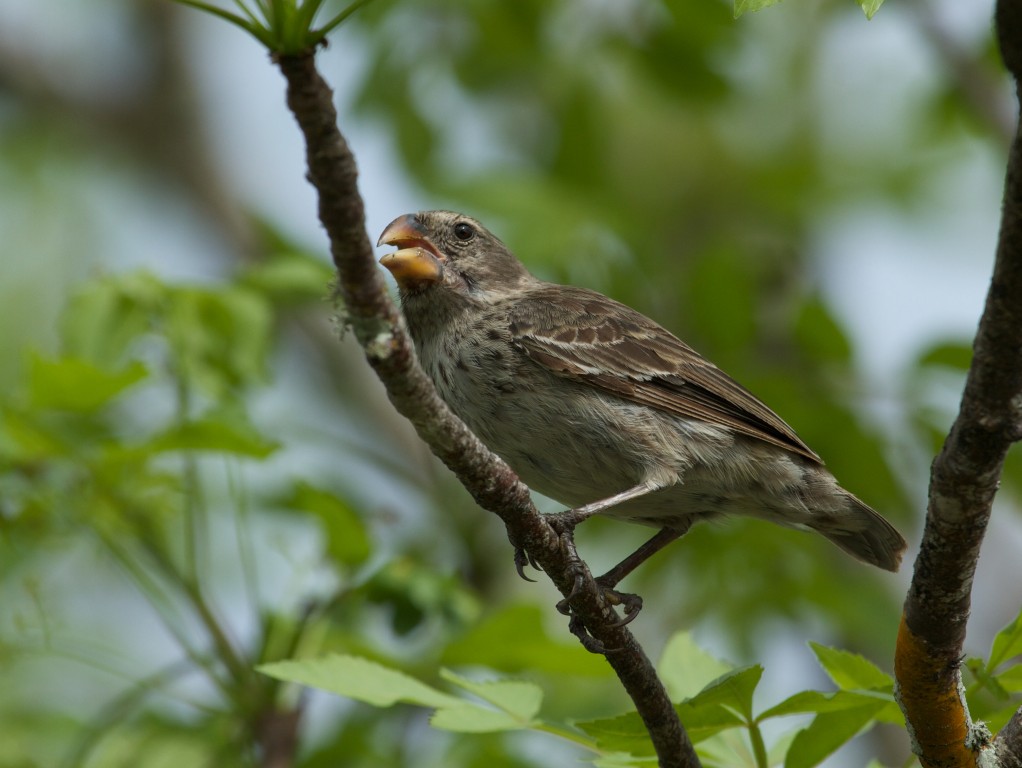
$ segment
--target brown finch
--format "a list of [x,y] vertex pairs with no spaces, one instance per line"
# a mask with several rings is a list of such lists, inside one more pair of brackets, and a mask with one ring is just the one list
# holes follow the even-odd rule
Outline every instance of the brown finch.
[[819,458],[784,421],[745,388],[657,323],[628,307],[591,290],[545,282],[531,275],[506,246],[474,219],[444,210],[399,216],[385,229],[378,243],[400,247],[380,260],[396,279],[407,324],[421,363],[447,405],[533,489],[572,508],[557,517],[563,530],[596,513],[662,529],[650,541],[600,580],[608,589],[651,554],[686,531],[693,522],[731,515],[744,515],[818,532],[855,558],[890,571],[897,570],[907,542],[889,522],[838,484]]

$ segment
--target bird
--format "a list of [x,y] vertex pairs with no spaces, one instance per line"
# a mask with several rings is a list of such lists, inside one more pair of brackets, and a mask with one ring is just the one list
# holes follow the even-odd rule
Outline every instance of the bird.
[[897,571],[907,543],[886,519],[840,485],[818,455],[760,399],[664,327],[639,312],[593,290],[543,281],[531,274],[505,244],[472,217],[438,209],[399,216],[386,227],[376,244],[398,247],[379,260],[396,280],[402,311],[420,363],[451,410],[532,489],[568,507],[554,516],[565,530],[596,514],[657,528],[657,534],[598,580],[609,592],[629,572],[699,522],[742,515],[819,533],[852,557],[885,570]]

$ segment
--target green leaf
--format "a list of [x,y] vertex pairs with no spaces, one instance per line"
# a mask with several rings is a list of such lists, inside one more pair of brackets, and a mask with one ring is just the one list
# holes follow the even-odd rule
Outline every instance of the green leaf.
[[851,345],[847,335],[838,323],[830,309],[818,295],[811,298],[803,305],[796,321],[794,330],[795,336],[801,346],[813,359],[844,363],[849,363],[852,355]]
[[1022,653],[1022,612],[1014,620],[997,633],[992,644],[989,660],[987,664],[987,670],[992,671],[1009,659]]
[[48,408],[81,412],[93,411],[106,404],[123,391],[146,377],[148,372],[141,363],[135,362],[117,370],[107,370],[81,358],[64,358],[48,360],[34,353],[30,357],[29,374],[29,395],[31,405],[35,408]]
[[430,719],[430,725],[438,729],[466,733],[485,733],[527,729],[531,723],[521,721],[506,712],[485,708],[470,702],[463,702],[459,705],[437,709]]
[[277,679],[309,686],[380,707],[389,707],[400,702],[435,708],[464,706],[464,702],[403,673],[364,658],[349,655],[334,654],[321,658],[305,660],[291,660],[259,665],[257,671]]
[[600,756],[593,761],[594,768],[649,768],[653,764],[651,760],[647,759],[638,760],[632,755],[625,753],[611,753]]
[[322,39],[335,28],[344,22],[356,11],[362,7],[369,4],[372,0],[355,0],[342,11],[334,16],[319,29],[315,30],[314,41],[318,43]]
[[269,343],[272,324],[271,306],[263,296],[246,288],[228,288],[213,290],[190,288],[176,288],[168,299],[165,333],[171,344],[176,366],[188,381],[216,397],[264,379],[266,351]]
[[900,707],[894,698],[892,693],[889,701],[886,702],[882,708],[878,709],[874,712],[874,718],[876,721],[896,725],[903,728],[905,724],[904,715]]
[[[655,751],[644,723],[635,711],[618,716],[577,722],[574,725],[595,740],[598,748],[602,752],[622,752],[635,756],[655,755]],[[695,742],[696,736],[690,732],[690,738]]]
[[294,486],[290,495],[278,502],[286,508],[313,514],[320,520],[327,534],[327,550],[330,557],[342,564],[356,566],[365,561],[371,553],[371,546],[367,530],[360,517],[348,503],[331,492],[304,482],[299,482]]
[[323,299],[327,292],[327,287],[335,274],[334,270],[327,264],[306,254],[295,252],[286,252],[278,255],[245,271],[240,279],[243,284],[266,295],[277,303],[290,305]]
[[36,462],[68,452],[68,446],[64,438],[59,433],[47,428],[39,419],[33,418],[38,414],[34,411],[24,412],[3,407],[0,411],[0,459],[11,459],[21,462]]
[[779,3],[782,0],[735,0],[733,5],[734,15],[736,19],[748,12],[755,12]]
[[446,665],[479,665],[506,672],[533,671],[559,675],[609,676],[612,672],[603,659],[587,652],[577,643],[564,643],[553,640],[547,632],[542,611],[537,605],[530,603],[513,603],[490,615],[474,626],[472,630],[446,647],[440,660]]
[[694,743],[704,740],[724,730],[745,725],[743,720],[732,710],[722,705],[693,704],[692,702],[685,702],[674,706],[681,720]]
[[218,17],[237,26],[250,34],[267,47],[271,47],[271,40],[266,29],[248,19],[244,18],[201,0],[176,0],[176,2],[192,7]]
[[993,678],[1006,690],[1015,693],[1022,692],[1022,664],[1015,664]]
[[752,720],[752,697],[764,670],[758,664],[732,671],[712,681],[698,694],[685,703],[694,708],[701,708],[711,705],[721,705],[735,710],[740,713],[748,720]]
[[755,264],[747,253],[729,243],[707,249],[699,255],[686,282],[686,306],[690,307],[693,316],[699,320],[698,330],[713,346],[722,350],[746,350],[753,346],[758,327]]
[[971,345],[967,343],[953,342],[942,342],[930,347],[919,356],[917,366],[921,367],[928,366],[940,366],[964,372],[968,370],[971,364],[973,352]]
[[[108,766],[123,766],[130,765],[134,768],[178,768],[182,766],[198,766],[209,762],[211,740],[216,738],[214,728],[196,724],[190,730],[166,717],[152,713],[128,722],[117,723],[117,727],[107,727],[102,736],[102,759],[90,760],[83,754],[76,755],[74,763],[79,765],[88,764]],[[16,766],[53,765],[56,761],[11,761],[9,751],[0,744],[3,750],[5,766]],[[23,742],[40,736],[15,732]],[[5,717],[5,730],[12,730],[8,723]]]
[[440,677],[462,688],[492,704],[522,723],[530,722],[538,713],[543,699],[542,688],[532,683],[518,681],[502,680],[483,682],[476,682],[458,675],[450,670],[441,669]]
[[135,272],[91,282],[73,296],[61,318],[61,338],[65,352],[101,365],[111,367],[122,363],[130,346],[136,339],[150,331],[168,292],[168,288],[154,276],[143,272]]
[[893,690],[893,679],[871,662],[860,655],[810,642],[810,646],[823,668],[839,688],[854,690]]
[[987,712],[983,712],[982,722],[989,728],[992,733],[997,734],[1015,714],[1019,707],[1017,702],[1011,703],[1010,701],[1007,705],[999,708],[993,707]]
[[858,0],[860,6],[865,14],[867,19],[872,19],[875,14],[883,4],[884,0]]
[[876,709],[871,705],[852,709],[819,714],[808,727],[800,731],[793,740],[785,758],[784,768],[813,768],[856,735],[873,719]]
[[146,452],[155,453],[169,451],[206,451],[231,454],[260,459],[266,458],[279,447],[279,443],[267,439],[246,423],[211,415],[201,419],[177,424],[154,437],[140,448]]
[[183,4],[216,16],[242,29],[254,37],[271,52],[293,55],[311,51],[322,42],[328,33],[345,21],[358,9],[368,4],[371,0],[356,0],[329,20],[319,29],[312,29],[312,22],[323,0],[308,0],[298,3],[293,0],[256,0],[263,19],[257,18],[244,4],[238,3],[245,13],[244,17],[202,0],[176,0]]
[[[1010,699],[1010,691],[1006,689],[999,678],[988,671],[985,662],[978,658],[968,658],[965,662],[965,666],[975,679],[978,689],[986,689],[999,704]],[[970,705],[973,716],[977,718],[986,719],[985,708],[993,703],[985,699],[981,701],[975,701],[973,694],[976,689],[970,685]]]
[[476,596],[467,590],[457,576],[442,573],[407,555],[394,559],[375,572],[364,585],[362,592],[370,601],[387,605],[390,610],[392,627],[400,634],[407,634],[429,620],[441,617],[451,629],[467,626],[477,619],[480,611]]
[[258,671],[278,679],[310,686],[380,707],[388,707],[400,702],[436,709],[430,721],[434,727],[450,731],[476,733],[516,730],[530,727],[542,701],[542,692],[536,685],[514,681],[474,682],[447,670],[441,672],[442,677],[496,706],[497,710],[451,696],[408,675],[361,657],[335,654],[324,658],[300,661],[284,661],[258,666]]
[[[648,732],[639,715],[633,711],[619,716],[576,722],[576,726],[596,741],[599,749],[604,752],[622,752],[636,756],[649,756],[655,754]],[[723,705],[715,704],[695,706],[687,702],[675,707],[685,729],[694,744],[711,737],[724,730],[745,725],[741,718]]]
[[497,707],[499,711],[465,700],[458,705],[437,709],[430,721],[434,727],[457,732],[490,732],[525,729],[533,725],[535,716],[538,712],[543,698],[542,690],[536,685],[524,682],[503,680],[484,682],[476,682],[458,675],[450,670],[443,669],[440,674],[442,678],[464,689]]
[[799,692],[761,713],[757,719],[761,721],[769,718],[794,714],[834,712],[873,706],[880,708],[893,701],[891,696],[873,693],[864,693],[842,690],[831,693],[825,693],[817,691],[807,691]]
[[709,683],[732,670],[733,666],[710,655],[695,643],[691,632],[676,632],[669,640],[662,654],[658,668],[658,672],[672,700],[677,702],[694,696]]

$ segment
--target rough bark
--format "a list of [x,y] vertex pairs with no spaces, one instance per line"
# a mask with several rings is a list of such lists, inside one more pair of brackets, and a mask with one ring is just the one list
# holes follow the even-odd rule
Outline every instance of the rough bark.
[[[481,507],[500,516],[514,545],[525,548],[567,598],[572,592],[576,571],[555,532],[533,506],[527,489],[507,465],[491,452],[447,409],[418,363],[398,311],[387,292],[365,229],[363,202],[357,188],[357,170],[353,155],[339,130],[331,92],[316,69],[313,55],[279,56],[276,60],[287,81],[287,102],[305,136],[309,179],[319,194],[319,217],[329,237],[331,253],[338,272],[338,288],[351,328],[365,352],[367,361],[382,381],[395,408],[412,422],[421,438],[454,473]],[[606,604],[587,569],[582,587],[571,599],[572,612],[596,641],[612,651],[605,654],[637,708],[651,736],[661,767],[698,767],[699,760],[649,659],[627,628],[619,626],[612,608]]]
[[[895,666],[900,701],[920,763],[928,767],[974,766],[982,753],[992,754],[993,744],[985,727],[972,723],[963,697],[960,668],[974,574],[1006,453],[1022,436],[1022,142],[1017,131],[1008,159],[1000,233],[992,279],[973,347],[973,357],[957,418],[932,469],[926,523],[898,637]],[[1022,11],[1019,0],[1000,0],[997,9],[998,36],[1004,61],[1018,82],[1022,64]],[[1019,723],[1013,722],[998,739],[997,752],[1005,757],[1019,753]]]

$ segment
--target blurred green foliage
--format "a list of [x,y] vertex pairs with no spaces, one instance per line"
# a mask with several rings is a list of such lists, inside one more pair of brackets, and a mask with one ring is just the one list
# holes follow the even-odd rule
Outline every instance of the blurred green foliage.
[[[0,222],[5,223],[0,443],[0,765],[271,765],[280,754],[302,766],[540,766],[591,756],[603,765],[633,765],[649,744],[605,663],[581,650],[552,609],[553,590],[517,580],[499,522],[480,512],[391,412],[357,354],[326,332],[330,270],[270,214],[227,215],[246,195],[217,176],[216,151],[202,144],[207,116],[162,125],[49,89],[0,56],[6,98],[0,117]],[[360,66],[325,73],[354,89],[341,117],[379,129],[426,207],[445,205],[481,217],[542,277],[601,289],[657,318],[749,386],[798,430],[847,486],[914,536],[927,463],[947,432],[970,352],[960,339],[935,339],[878,394],[861,371],[861,354],[819,286],[815,257],[821,216],[869,204],[897,214],[932,204],[946,166],[969,143],[1000,147],[998,131],[960,80],[938,78],[909,102],[890,106],[896,129],[876,136],[829,124],[842,99],[819,80],[818,64],[837,33],[873,34],[851,3],[786,4],[735,23],[728,3],[667,0],[375,0],[351,18],[334,45],[356,49]],[[627,586],[647,600],[636,627],[694,735],[707,765],[814,765],[871,724],[868,750],[891,765],[907,755],[887,675],[901,596],[893,577],[865,570],[820,539],[753,520],[697,528],[631,577]],[[201,282],[121,269],[101,251],[104,230],[132,225],[90,205],[97,184],[153,198],[161,222],[166,198],[180,194],[223,241],[218,266]],[[1018,621],[997,635],[987,661],[969,661],[972,713],[998,726],[1018,702]],[[185,50],[165,3],[111,4],[140,38],[135,69],[183,79],[204,73],[159,68]],[[764,648],[810,639],[831,690],[773,695]],[[648,532],[596,520],[579,531],[581,552],[609,565]],[[181,120],[196,104],[156,77],[135,87],[139,115]],[[422,708],[339,705],[299,687],[303,681],[378,705],[401,700],[443,711],[430,732]],[[986,37],[958,52],[994,83],[1000,75]],[[868,403],[892,397],[899,422],[881,429]],[[720,662],[679,629],[690,629],[747,665]],[[1010,455],[1004,487],[1022,494],[1022,458]],[[777,732],[759,726],[780,717],[799,716]],[[208,152],[212,167],[190,166]]]
[[[696,645],[688,633],[678,633],[671,638],[657,667],[677,705],[678,715],[707,765],[738,766],[782,765],[786,768],[813,768],[852,738],[878,723],[901,725],[904,720],[894,695],[894,678],[860,655],[813,643],[809,644],[818,662],[836,689],[829,692],[803,690],[757,713],[752,699],[764,672],[760,665],[737,668],[710,655]],[[273,677],[319,688],[378,707],[404,703],[432,710],[430,725],[437,730],[476,734],[529,730],[570,740],[592,753],[594,766],[627,768],[645,765],[655,756],[644,725],[636,712],[593,720],[559,723],[540,718],[545,692],[533,683],[503,679],[478,682],[442,669],[439,676],[455,691],[449,693],[361,657],[332,655],[309,661],[285,661],[261,666],[261,671]],[[971,711],[999,729],[1016,710],[1022,689],[1020,665],[1001,666],[1022,651],[1022,614],[995,636],[988,661],[970,659],[967,664],[975,681],[968,692]],[[811,714],[811,721],[768,746],[761,730],[772,719]]]

